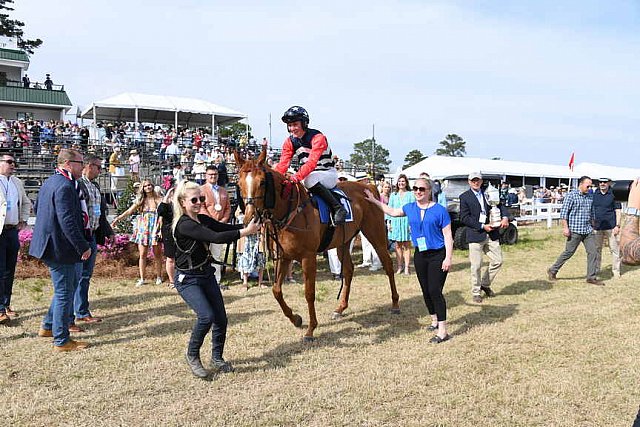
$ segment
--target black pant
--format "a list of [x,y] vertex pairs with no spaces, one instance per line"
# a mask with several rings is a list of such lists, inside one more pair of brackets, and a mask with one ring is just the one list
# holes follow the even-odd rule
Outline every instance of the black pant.
[[414,255],[414,266],[422,291],[424,300],[430,315],[436,314],[438,321],[446,321],[446,302],[442,292],[448,272],[442,271],[442,263],[446,256],[446,252],[445,248],[432,250],[420,251],[416,248]]
[[[191,274],[178,270],[174,281],[177,291],[185,301],[196,313],[197,319],[192,331],[188,347],[188,356],[199,356],[201,346],[208,331],[212,329],[212,359],[222,359],[226,337],[227,323],[227,318],[224,303],[221,292],[214,275],[214,267],[208,267],[203,274]],[[183,279],[179,280],[183,274]]]

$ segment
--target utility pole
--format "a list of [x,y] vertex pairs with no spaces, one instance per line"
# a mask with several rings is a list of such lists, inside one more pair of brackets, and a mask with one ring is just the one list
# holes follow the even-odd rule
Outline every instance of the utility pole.
[[375,124],[373,124],[372,127],[372,149],[371,168],[371,177],[374,181],[375,179]]
[[269,113],[269,147],[268,147],[269,149],[272,145],[272,126],[271,117],[271,113]]

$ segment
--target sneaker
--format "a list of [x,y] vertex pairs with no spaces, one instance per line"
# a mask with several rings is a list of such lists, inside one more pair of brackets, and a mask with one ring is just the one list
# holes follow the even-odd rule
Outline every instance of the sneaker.
[[[620,272],[615,272],[614,271],[613,276],[616,279],[620,279],[621,277],[621,276]],[[10,316],[9,310],[7,310],[7,314],[9,314]]]
[[135,285],[135,287],[140,287],[144,285],[144,279],[138,279]]
[[161,285],[163,281],[161,277],[157,277],[155,283],[157,285]]
[[333,274],[333,280],[340,280],[342,279],[342,275],[340,274]]
[[60,352],[66,352],[68,351],[83,350],[90,346],[87,342],[77,341],[76,341],[69,339],[66,343],[61,346],[55,346],[54,344],[54,350]]
[[552,281],[556,281],[557,280],[556,273],[557,272],[553,272],[550,268],[547,270],[548,280]]
[[235,371],[235,370],[231,364],[223,359],[212,359],[211,362],[211,367],[212,369],[221,373],[230,373]]
[[361,264],[356,267],[359,268],[364,268],[371,267],[371,264],[369,263],[361,263]]
[[374,271],[378,271],[382,269],[382,266],[373,266],[373,265],[369,267],[369,271],[376,272]]

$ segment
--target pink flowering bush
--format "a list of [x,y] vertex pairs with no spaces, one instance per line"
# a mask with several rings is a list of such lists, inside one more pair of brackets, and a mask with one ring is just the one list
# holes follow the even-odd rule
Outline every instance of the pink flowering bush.
[[104,245],[98,245],[98,250],[101,255],[105,259],[115,260],[122,259],[129,249],[129,245],[130,239],[128,234],[115,234],[115,235],[111,242],[107,241]]
[[18,232],[20,246],[19,253],[19,260],[24,261],[34,258],[29,255],[29,250],[31,241],[33,236],[33,233],[32,229],[23,229]]

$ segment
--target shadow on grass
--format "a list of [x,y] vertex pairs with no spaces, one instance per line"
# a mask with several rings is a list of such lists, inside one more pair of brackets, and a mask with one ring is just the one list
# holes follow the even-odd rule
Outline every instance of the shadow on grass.
[[517,304],[497,305],[490,305],[486,300],[481,304],[476,306],[480,308],[480,311],[469,313],[461,317],[449,322],[449,326],[460,326],[452,331],[452,335],[458,336],[467,332],[471,329],[478,326],[502,322],[516,314],[518,305]]
[[521,295],[526,293],[531,290],[542,291],[550,290],[554,287],[549,281],[543,280],[531,280],[529,281],[522,281],[513,283],[507,286],[501,290],[497,291],[497,295]]

